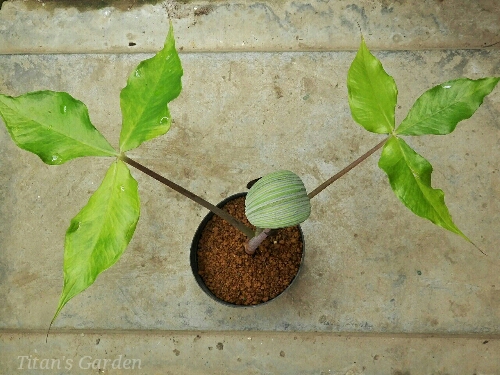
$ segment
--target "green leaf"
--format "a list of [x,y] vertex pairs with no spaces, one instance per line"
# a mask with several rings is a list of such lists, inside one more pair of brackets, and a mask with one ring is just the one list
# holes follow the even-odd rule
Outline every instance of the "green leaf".
[[178,96],[181,91],[181,77],[183,73],[180,60],[176,51],[172,23],[163,49],[152,58],[141,62],[128,78],[127,86],[121,91],[120,102],[123,120],[120,138],[120,150],[124,152],[137,147],[142,143],[153,138],[166,133],[169,129],[171,124],[171,117],[167,104]]
[[472,116],[482,103],[485,96],[489,94],[500,80],[500,77],[489,77],[476,80],[462,78],[446,82],[436,86],[429,90],[419,97],[409,112],[407,116],[396,130],[396,134],[407,135],[416,135],[433,134],[440,135],[447,134],[453,131],[459,122]]
[[0,113],[14,142],[21,148],[36,154],[47,164],[57,165],[78,157],[87,156],[118,156],[118,154],[93,125],[90,121],[87,108],[81,101],[75,99],[66,92],[39,91],[25,94],[17,97],[13,97],[0,94]]
[[356,56],[349,69],[347,81],[349,103],[353,119],[367,130],[371,132],[378,133],[387,134],[392,132],[395,126],[395,108],[397,101],[397,88],[394,79],[385,72],[380,61],[376,57],[371,54],[366,45],[363,38],[361,44]]
[[384,146],[381,157],[379,161],[379,167],[386,172],[389,178],[390,184],[397,197],[415,214],[429,220],[435,224],[453,232],[461,236],[468,241],[470,241],[457,227],[453,222],[444,201],[444,194],[442,190],[431,188],[431,174],[433,169],[430,163],[411,148],[401,139],[391,136]]
[[130,173],[128,168],[124,162],[117,160],[110,167],[101,185],[91,197],[86,206],[72,219],[66,234],[64,260],[64,285],[58,308],[54,316],[53,321],[68,301],[91,285],[99,274],[114,264],[121,256],[133,236],[140,213],[140,206],[137,183]]

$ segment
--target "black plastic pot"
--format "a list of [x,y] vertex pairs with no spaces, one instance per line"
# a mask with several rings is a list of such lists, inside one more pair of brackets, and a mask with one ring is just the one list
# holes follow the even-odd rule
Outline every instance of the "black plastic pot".
[[[214,295],[206,285],[203,279],[198,272],[198,244],[202,234],[203,230],[214,214],[210,211],[198,226],[191,244],[190,255],[190,263],[193,275],[200,288],[212,299],[226,306],[233,307],[255,307],[263,305],[275,300],[288,290],[294,282],[300,272],[303,263],[305,250],[305,244],[302,229],[298,225],[301,240],[303,245],[301,262],[297,273],[288,286],[277,296],[265,302],[254,305],[240,305],[227,302]],[[246,192],[235,194],[220,202],[217,206],[221,208],[227,203],[242,196],[246,196]]]

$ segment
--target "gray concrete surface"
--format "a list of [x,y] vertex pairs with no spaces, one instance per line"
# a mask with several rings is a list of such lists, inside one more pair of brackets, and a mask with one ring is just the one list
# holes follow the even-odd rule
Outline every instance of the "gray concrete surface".
[[6,348],[0,352],[0,361],[6,374],[28,373],[95,374],[136,374],[160,375],[250,374],[353,375],[372,374],[411,375],[430,374],[497,374],[500,363],[498,356],[500,349],[500,339],[473,337],[430,337],[411,335],[346,335],[313,333],[253,332],[191,332],[181,331],[137,332],[133,331],[117,332],[98,332],[79,331],[53,334],[45,345],[45,332],[5,332],[0,338],[0,343]]
[[78,11],[75,7],[59,8],[50,3],[44,4],[43,0],[12,0],[4,3],[0,15],[0,53],[76,53],[80,52],[115,53],[153,52],[162,47],[169,17],[173,19],[179,48],[185,51],[306,51],[357,50],[360,28],[372,49],[396,49],[400,50],[446,48],[497,48],[500,41],[500,17],[497,0],[424,0],[418,1],[362,0],[354,1],[346,0],[326,1],[322,0],[302,1],[284,0],[262,1],[177,1],[167,0],[158,5],[132,6],[127,12],[111,7],[93,10]]
[[[55,323],[47,345],[44,334],[56,307],[62,285],[63,238],[67,225],[97,187],[111,160],[95,158],[75,160],[59,167],[45,166],[37,157],[15,148],[4,126],[0,126],[0,365],[13,374],[21,355],[79,358],[100,356],[103,351],[141,358],[148,367],[142,373],[223,373],[229,369],[246,373],[404,374],[457,373],[493,374],[500,368],[498,352],[500,328],[500,233],[497,226],[500,218],[500,89],[496,89],[472,118],[460,124],[453,134],[442,137],[411,137],[407,141],[434,165],[433,185],[442,189],[456,224],[489,256],[484,256],[462,239],[414,216],[394,197],[375,155],[313,200],[313,215],[303,225],[307,246],[304,266],[293,288],[273,304],[255,308],[232,309],[217,305],[199,290],[189,270],[188,251],[192,235],[206,211],[134,170],[139,185],[143,210],[134,238],[120,262],[100,276],[95,284],[67,305]],[[209,14],[178,14],[174,22],[184,70],[182,95],[170,106],[175,123],[168,134],[132,151],[128,155],[215,203],[243,189],[249,180],[281,167],[298,172],[309,191],[377,143],[381,137],[366,132],[351,120],[347,99],[346,75],[360,36],[356,21],[367,34],[368,47],[385,50],[376,53],[399,87],[397,121],[401,121],[416,98],[431,86],[452,78],[500,75],[499,12],[495,1],[476,2],[465,10],[464,2],[428,1],[415,6],[402,2],[362,2],[214,4]],[[116,145],[120,126],[119,93],[134,65],[151,54],[131,53],[123,34],[138,26],[153,28],[134,51],[153,50],[162,43],[168,27],[164,12],[169,3],[126,11],[111,10],[105,33],[94,40],[99,13],[107,11],[45,10],[16,1],[4,3],[0,15],[0,92],[12,95],[43,89],[67,91],[88,105],[92,122]],[[224,24],[238,7],[241,17],[252,14],[260,19],[259,27],[246,21],[234,31]],[[280,17],[267,18],[253,14],[265,8],[286,9]],[[391,34],[403,31],[410,42],[397,45]],[[422,36],[431,24],[443,26],[424,42]],[[260,42],[238,45],[238,41],[248,38],[258,30]],[[294,35],[310,35],[311,52]],[[221,48],[212,42],[214,27],[220,31]],[[89,373],[75,367],[54,373]],[[327,22],[341,27],[319,32]],[[249,343],[247,337],[258,336],[262,344]],[[85,36],[78,30],[86,22],[90,25]],[[139,11],[148,22],[133,21]],[[24,28],[31,21],[40,32]],[[189,4],[174,4],[182,9],[196,6]],[[319,6],[331,11],[313,12]],[[341,21],[350,15],[350,24]],[[74,44],[77,33],[82,41]]]

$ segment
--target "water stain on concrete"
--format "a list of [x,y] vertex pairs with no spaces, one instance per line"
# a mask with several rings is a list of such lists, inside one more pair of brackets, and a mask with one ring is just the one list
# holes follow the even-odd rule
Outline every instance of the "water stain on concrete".
[[11,283],[21,288],[28,284],[38,279],[39,279],[39,275],[32,273],[28,270],[24,270],[24,271],[18,273],[12,278]]
[[[59,8],[76,8],[80,11],[83,11],[95,9],[100,9],[108,7],[113,7],[122,10],[128,10],[149,4],[154,5],[162,2],[159,0],[83,0],[48,0],[44,1],[40,0],[29,0],[24,2],[30,10],[42,8],[49,11]],[[6,0],[0,0],[0,7]]]
[[467,316],[468,312],[468,307],[466,304],[462,304],[458,303],[455,301],[449,300],[450,305],[450,309],[452,313],[455,318],[463,318]]

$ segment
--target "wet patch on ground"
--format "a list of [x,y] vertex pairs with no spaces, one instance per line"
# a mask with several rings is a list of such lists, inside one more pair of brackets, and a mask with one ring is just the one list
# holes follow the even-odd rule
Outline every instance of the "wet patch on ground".
[[[80,11],[83,11],[95,9],[100,9],[108,7],[113,7],[122,10],[129,10],[133,8],[137,8],[149,4],[154,5],[162,2],[162,0],[29,0],[24,2],[29,10],[42,8],[51,11],[60,8],[76,8]],[[0,8],[3,3],[8,1],[6,0],[0,0]]]

